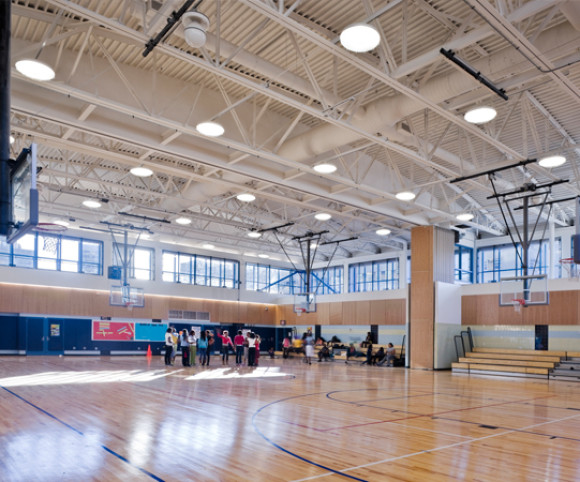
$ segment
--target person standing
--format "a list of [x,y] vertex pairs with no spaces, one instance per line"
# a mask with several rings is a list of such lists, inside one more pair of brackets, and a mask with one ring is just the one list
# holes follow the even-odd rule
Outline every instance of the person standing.
[[234,337],[234,341],[236,353],[236,365],[239,366],[242,364],[243,353],[244,349],[244,343],[245,339],[243,335],[242,330],[238,330],[238,334]]
[[291,344],[290,339],[288,336],[286,336],[283,341],[283,358],[286,359],[289,357],[289,352]]
[[190,351],[190,366],[195,366],[196,364],[197,339],[195,335],[195,331],[192,329],[189,334],[189,339],[188,339]]
[[207,361],[206,365],[209,366],[210,362],[211,351],[215,340],[214,339],[213,332],[212,334],[211,330],[206,330],[207,340],[207,354],[206,352],[207,357]]
[[178,340],[179,342],[179,337],[176,328],[172,328],[171,337],[172,335],[173,341],[173,348],[171,356],[171,364],[174,364],[176,355],[177,355],[177,351],[179,350],[179,345]]
[[181,334],[180,339],[181,348],[182,354],[182,366],[186,367],[190,366],[190,362],[189,357],[190,353],[189,346],[189,337],[188,333],[186,329],[184,329]]
[[202,330],[200,333],[200,337],[198,340],[198,352],[200,364],[203,366],[208,363],[207,356],[208,343],[207,336],[206,332]]
[[311,332],[309,331],[304,335],[303,339],[305,350],[305,362],[309,364],[310,366],[312,358],[314,355],[314,337],[313,337]]
[[167,328],[165,336],[165,365],[167,366],[171,366],[172,364],[172,355],[174,342],[173,341],[172,330],[171,328]]
[[255,366],[256,343],[256,341],[255,335],[253,332],[249,332],[248,335],[247,339],[248,345],[248,366],[252,366],[251,367]]
[[224,330],[222,335],[218,331],[218,335],[222,342],[221,350],[222,354],[222,365],[225,365],[229,364],[229,347],[231,346],[233,351],[234,346],[229,334],[228,330]]
[[257,334],[256,333],[255,354],[255,366],[258,366],[259,364],[260,352],[260,347],[261,337]]

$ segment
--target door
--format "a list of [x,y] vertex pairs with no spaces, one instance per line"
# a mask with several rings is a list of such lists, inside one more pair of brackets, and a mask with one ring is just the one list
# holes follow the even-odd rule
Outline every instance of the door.
[[63,353],[63,335],[62,331],[63,325],[62,321],[57,319],[41,318],[27,318],[27,355],[57,355]]

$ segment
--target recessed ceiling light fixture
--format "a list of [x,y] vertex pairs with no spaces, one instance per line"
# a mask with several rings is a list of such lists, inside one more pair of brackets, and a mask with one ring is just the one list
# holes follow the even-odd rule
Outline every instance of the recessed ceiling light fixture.
[[457,221],[458,220],[463,221],[470,221],[475,217],[474,214],[470,213],[461,213],[456,216]]
[[139,167],[134,167],[130,169],[130,173],[138,177],[149,177],[153,175],[153,171],[151,169],[141,166],[137,166]]
[[381,228],[377,230],[376,229],[376,234],[382,236],[386,236],[390,234],[391,232],[391,230],[385,228]]
[[218,123],[212,121],[208,121],[197,124],[196,129],[200,134],[210,137],[218,137],[224,134],[225,130],[224,130],[223,126]]
[[269,258],[269,255],[267,254],[258,254],[258,257],[265,259]]
[[318,246],[319,245],[315,242],[311,242],[310,244],[310,248],[312,249],[316,249]]
[[320,221],[327,221],[332,218],[332,215],[328,213],[317,213],[315,216],[316,219]]
[[481,124],[486,123],[492,120],[497,116],[497,112],[494,108],[485,106],[481,106],[467,111],[464,115],[464,119],[468,122],[474,124]]
[[550,156],[542,158],[538,162],[539,165],[545,168],[550,168],[557,167],[562,165],[566,162],[566,158],[564,156],[558,155],[553,155],[555,156]]
[[349,26],[343,30],[340,36],[340,41],[344,48],[350,51],[358,53],[367,52],[372,50],[380,43],[380,35],[376,28],[370,25],[363,23],[358,23]]
[[213,250],[215,247],[215,245],[208,243],[202,245],[203,248],[209,250]]
[[256,198],[253,194],[247,193],[242,193],[236,196],[236,197],[239,201],[246,202],[253,202]]
[[334,172],[338,169],[337,168],[334,164],[326,163],[320,163],[322,164],[315,165],[313,168],[316,172],[324,174],[329,174]]
[[184,217],[180,217],[174,220],[178,224],[183,225],[187,225],[191,224],[192,220],[188,218]]
[[247,234],[248,237],[256,239],[261,237],[262,235],[263,234],[255,230],[250,230]]
[[82,203],[84,206],[93,209],[97,209],[101,207],[101,203],[95,200],[87,199],[89,200],[84,200]]
[[409,201],[415,199],[416,195],[413,193],[409,191],[404,191],[396,194],[396,198],[400,200],[407,201]]
[[12,144],[15,142],[15,139],[13,135],[10,135],[9,140],[11,145]]
[[51,67],[44,63],[34,59],[23,59],[15,63],[16,70],[25,76],[33,80],[42,81],[48,81],[54,79],[55,75],[55,71]]

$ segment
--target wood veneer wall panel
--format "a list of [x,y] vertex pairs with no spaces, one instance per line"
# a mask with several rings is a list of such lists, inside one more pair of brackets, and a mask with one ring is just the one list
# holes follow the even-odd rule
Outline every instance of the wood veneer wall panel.
[[387,319],[387,300],[372,300],[370,303],[370,324],[383,324]]
[[371,324],[372,322],[370,314],[371,310],[371,302],[367,300],[359,301],[354,302],[355,304],[355,314],[356,324]]
[[329,319],[330,321],[330,303],[319,303],[317,306],[317,324],[324,325],[328,325],[330,324]]
[[339,325],[344,323],[343,313],[342,308],[342,302],[338,303],[331,303],[329,307],[329,325]]
[[356,302],[342,302],[342,318],[346,324],[358,324],[356,318]]
[[384,322],[379,324],[398,325],[405,325],[407,321],[406,316],[406,299],[391,299],[386,301],[386,310]]

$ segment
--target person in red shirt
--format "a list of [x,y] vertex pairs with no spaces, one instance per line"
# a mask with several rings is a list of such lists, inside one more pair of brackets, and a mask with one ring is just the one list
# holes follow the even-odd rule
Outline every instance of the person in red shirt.
[[245,338],[242,333],[242,330],[239,330],[237,334],[234,338],[234,341],[236,353],[236,365],[239,365],[238,366],[242,364],[242,359],[243,355]]
[[222,342],[221,352],[222,354],[222,364],[224,365],[229,364],[229,347],[231,346],[234,351],[234,346],[227,330],[224,330],[222,335],[218,331],[218,335]]

